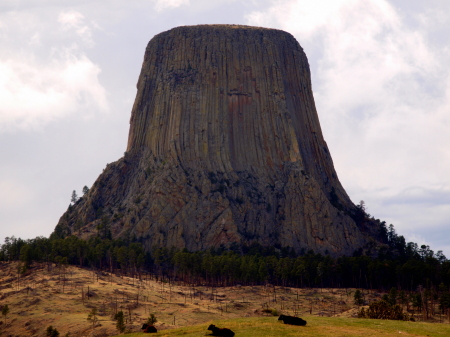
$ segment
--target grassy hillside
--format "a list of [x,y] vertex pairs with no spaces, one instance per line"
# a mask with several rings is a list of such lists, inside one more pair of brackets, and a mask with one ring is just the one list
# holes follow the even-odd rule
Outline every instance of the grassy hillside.
[[[245,336],[246,337],[261,337],[304,336],[327,337],[350,337],[357,336],[376,337],[399,336],[417,336],[446,337],[450,336],[450,326],[447,324],[378,320],[373,320],[352,318],[318,317],[310,316],[306,318],[308,323],[305,327],[293,326],[283,324],[278,322],[276,318],[243,318],[230,320],[214,321],[213,323],[220,327],[228,327],[236,333],[235,337]],[[206,329],[211,322],[204,324],[170,330],[159,331],[157,335],[162,337],[181,336],[188,337],[201,336],[210,332]],[[120,335],[121,336],[150,336],[147,334],[139,333]]]
[[[410,336],[450,336],[450,325],[435,323],[446,317],[436,315],[433,323],[364,320],[353,318],[358,308],[353,304],[353,289],[315,289],[266,286],[240,286],[217,288],[196,285],[170,284],[145,277],[140,280],[104,272],[99,273],[71,266],[59,266],[43,264],[36,264],[24,274],[18,273],[18,263],[0,263],[0,306],[8,304],[10,311],[6,318],[1,316],[0,334],[15,336],[44,336],[46,328],[51,325],[59,330],[61,337],[70,332],[70,336],[112,336],[118,333],[112,318],[115,312],[122,309],[127,319],[127,329],[137,332],[150,313],[156,314],[157,320],[158,336],[202,336],[209,332],[205,328],[212,322],[220,327],[226,326],[236,332],[236,336],[385,336],[401,335]],[[281,324],[270,314],[271,310],[289,315],[297,314],[308,321],[307,327],[294,327]],[[370,302],[381,299],[381,293],[363,290],[365,300]],[[94,325],[86,318],[95,307],[98,321]],[[420,313],[415,319],[420,319]]]

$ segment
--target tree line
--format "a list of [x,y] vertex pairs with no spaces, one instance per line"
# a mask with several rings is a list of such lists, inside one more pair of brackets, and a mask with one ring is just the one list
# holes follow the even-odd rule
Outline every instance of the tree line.
[[158,279],[164,279],[193,284],[205,284],[217,286],[272,284],[282,286],[311,287],[358,288],[388,290],[394,287],[408,291],[415,291],[421,286],[450,287],[450,261],[440,252],[434,253],[429,246],[406,243],[404,237],[397,235],[392,225],[386,228],[387,243],[379,248],[376,256],[368,256],[361,250],[357,251],[351,256],[333,257],[304,250],[297,252],[288,247],[264,247],[257,243],[240,246],[234,244],[227,248],[221,247],[204,251],[191,252],[186,249],[166,248],[157,248],[146,252],[140,240],[103,239],[99,236],[84,240],[72,235],[64,238],[53,236],[49,238],[41,237],[25,240],[13,237],[7,237],[0,250],[0,261],[20,261],[21,272],[25,272],[34,262],[45,264],[68,264],[139,277],[144,272]]

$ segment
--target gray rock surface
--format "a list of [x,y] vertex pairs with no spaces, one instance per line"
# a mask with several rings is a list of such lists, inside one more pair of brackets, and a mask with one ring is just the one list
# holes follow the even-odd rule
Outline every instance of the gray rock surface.
[[298,251],[303,248],[334,255],[350,254],[367,243],[376,229],[369,226],[358,226],[350,216],[355,208],[339,181],[326,143],[322,134],[312,92],[308,61],[299,43],[288,33],[278,30],[233,25],[202,25],[179,27],[156,35],[148,44],[137,86],[137,96],[132,110],[127,151],[124,157],[106,167],[87,195],[82,198],[61,217],[56,232],[66,235],[72,233],[85,238],[111,230],[112,237],[133,236],[143,239],[147,249],[157,246],[177,247],[198,250],[225,245],[258,242],[264,245],[291,246]]

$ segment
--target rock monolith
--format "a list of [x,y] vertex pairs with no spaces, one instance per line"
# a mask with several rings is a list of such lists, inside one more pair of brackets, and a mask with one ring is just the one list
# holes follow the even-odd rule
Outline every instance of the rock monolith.
[[336,255],[350,254],[367,243],[377,230],[357,220],[357,210],[338,180],[328,148],[322,134],[312,92],[310,70],[304,51],[294,37],[281,30],[229,25],[200,25],[180,27],[158,34],[148,44],[137,86],[137,94],[131,114],[128,144],[124,157],[106,167],[88,193],[84,196],[61,217],[54,233],[61,236],[73,234],[86,238],[93,235],[104,235],[111,233],[112,237],[134,237],[142,239],[147,249],[154,247],[174,247],[201,250],[213,247],[259,243],[265,246],[291,247],[298,251],[303,249]]

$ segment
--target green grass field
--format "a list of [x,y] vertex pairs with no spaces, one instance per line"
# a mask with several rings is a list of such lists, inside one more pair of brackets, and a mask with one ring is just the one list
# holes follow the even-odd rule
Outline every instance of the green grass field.
[[[308,322],[306,326],[302,327],[286,325],[278,322],[276,317],[270,318],[242,318],[238,319],[208,322],[204,324],[170,330],[160,330],[156,335],[167,337],[174,336],[183,336],[187,337],[196,336],[202,336],[212,333],[206,329],[211,322],[219,327],[225,327],[229,328],[235,332],[235,337],[245,336],[246,337],[256,337],[265,336],[269,337],[290,336],[341,337],[345,337],[362,336],[366,337],[403,336],[415,336],[446,337],[450,337],[450,324],[393,321],[350,318],[321,317],[305,316],[304,319]],[[119,336],[148,336],[150,334],[136,333]]]

